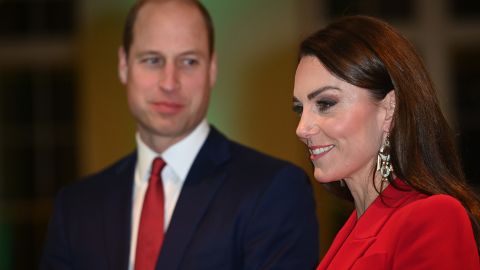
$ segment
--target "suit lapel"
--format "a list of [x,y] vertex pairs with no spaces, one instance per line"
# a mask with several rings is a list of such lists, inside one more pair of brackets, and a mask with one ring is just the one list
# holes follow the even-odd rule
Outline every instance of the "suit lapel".
[[368,208],[366,212],[355,223],[356,215],[356,211],[354,211],[345,225],[339,233],[335,240],[335,244],[331,245],[337,249],[329,250],[324,259],[328,259],[324,264],[323,260],[320,269],[350,269],[358,259],[364,255],[371,245],[375,243],[377,235],[384,227],[384,225],[390,218],[396,210],[412,198],[417,193],[409,192],[411,189],[399,180],[395,180],[395,184],[400,187],[404,191],[393,188],[391,185],[385,189],[381,196],[377,197]]
[[128,158],[119,164],[114,172],[113,177],[104,188],[106,196],[104,203],[104,231],[109,267],[111,269],[127,270],[128,266],[130,247],[131,213],[132,199],[132,193],[136,156],[131,154]]
[[215,194],[223,182],[226,173],[217,169],[229,159],[229,142],[217,131],[212,127],[209,135],[204,145],[197,156],[190,170],[183,187],[178,200],[167,232],[166,233],[161,252],[157,265],[157,269],[167,270],[168,269],[178,269],[182,260],[189,243]]
[[356,212],[354,211],[350,216],[348,220],[337,234],[334,239],[330,247],[321,262],[317,270],[323,269],[327,269],[338,252],[343,246],[343,245],[352,231],[356,223]]

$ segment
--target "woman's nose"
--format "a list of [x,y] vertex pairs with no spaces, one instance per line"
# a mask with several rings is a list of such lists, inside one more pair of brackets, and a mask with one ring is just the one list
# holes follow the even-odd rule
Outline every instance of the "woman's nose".
[[319,129],[318,123],[315,122],[314,119],[306,114],[302,114],[302,117],[301,117],[297,127],[296,132],[297,136],[301,139],[307,140],[312,136],[318,133]]

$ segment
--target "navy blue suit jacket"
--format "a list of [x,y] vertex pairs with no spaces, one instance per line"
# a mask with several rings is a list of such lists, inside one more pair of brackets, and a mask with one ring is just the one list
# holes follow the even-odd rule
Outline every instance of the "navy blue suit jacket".
[[[311,187],[304,172],[292,164],[267,156],[228,140],[213,128],[192,165],[181,192],[163,243],[156,270],[243,269],[314,269],[318,261],[318,230]],[[135,153],[128,156],[101,172],[60,191],[57,197],[40,266],[41,269],[99,269],[126,270],[128,266],[130,243],[132,192],[136,157]]]

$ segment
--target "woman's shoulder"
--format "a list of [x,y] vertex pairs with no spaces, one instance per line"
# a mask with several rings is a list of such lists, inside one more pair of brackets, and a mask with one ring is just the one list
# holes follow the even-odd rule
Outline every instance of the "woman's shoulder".
[[[391,244],[395,254],[395,259],[398,264],[407,266],[401,269],[408,269],[413,266],[422,264],[430,269],[476,269],[479,264],[478,253],[472,226],[467,212],[459,200],[451,196],[442,194],[426,195],[412,191],[415,198],[396,209],[384,228],[389,228],[383,230],[386,241]],[[439,254],[447,254],[439,256]]]
[[419,193],[413,199],[401,207],[396,213],[400,216],[407,216],[426,221],[439,220],[446,222],[451,219],[453,221],[465,221],[469,223],[469,218],[466,210],[459,200],[450,195],[442,194],[426,195]]
[[438,209],[439,210],[450,212],[467,212],[463,206],[460,201],[452,196],[444,194],[435,194],[428,196],[429,195],[418,196],[416,200],[411,202],[411,207],[415,208],[419,211],[430,211]]
[[388,189],[389,192],[387,196],[393,197],[390,199],[397,202],[392,205],[396,205],[396,212],[403,212],[407,213],[411,212],[415,212],[415,214],[420,214],[423,212],[426,214],[441,214],[440,211],[446,215],[450,214],[461,213],[467,214],[466,210],[460,201],[456,198],[450,195],[444,194],[436,194],[430,195],[422,193],[416,190],[409,185],[399,179],[395,179],[395,184],[392,188]]

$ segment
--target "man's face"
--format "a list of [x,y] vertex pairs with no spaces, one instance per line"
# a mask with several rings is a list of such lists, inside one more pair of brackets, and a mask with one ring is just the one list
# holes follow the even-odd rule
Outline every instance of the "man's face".
[[121,48],[119,54],[119,72],[122,83],[126,85],[128,103],[131,111],[137,122],[137,127],[143,141],[158,152],[159,141],[164,148],[180,140],[189,134],[205,116],[208,105],[210,93],[216,78],[216,63],[215,56],[210,54],[206,27],[199,11],[192,5],[178,1],[170,1],[161,3],[153,2],[146,3],[139,11],[133,30],[133,41],[128,54]]

